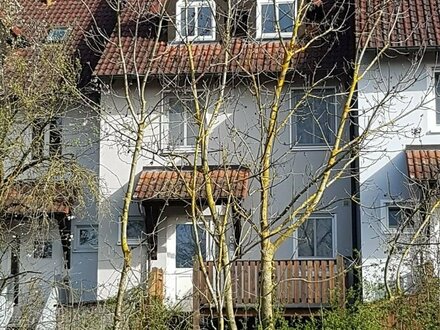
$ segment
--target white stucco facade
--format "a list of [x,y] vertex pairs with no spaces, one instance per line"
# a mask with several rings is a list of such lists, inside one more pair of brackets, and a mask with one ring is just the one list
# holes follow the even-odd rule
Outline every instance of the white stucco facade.
[[[436,124],[436,114],[433,72],[437,67],[434,55],[428,53],[420,60],[411,55],[405,56],[396,56],[391,59],[384,58],[376,64],[358,84],[358,99],[360,134],[366,129],[369,122],[372,126],[360,153],[360,208],[362,247],[362,264],[365,296],[369,298],[382,295],[383,291],[376,288],[383,286],[385,263],[390,250],[390,241],[395,235],[393,229],[388,227],[387,204],[417,199],[417,190],[408,177],[407,162],[405,150],[408,146],[429,146],[440,144],[440,126]],[[401,274],[408,273],[415,261],[409,255]],[[391,263],[389,277],[391,277],[397,261],[395,257]],[[363,63],[369,63],[375,54],[369,53]],[[373,114],[375,118],[371,121]]]

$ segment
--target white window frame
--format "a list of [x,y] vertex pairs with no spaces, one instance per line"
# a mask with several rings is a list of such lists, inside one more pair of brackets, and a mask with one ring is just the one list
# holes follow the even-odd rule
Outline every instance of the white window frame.
[[[75,226],[74,231],[74,247],[73,252],[95,252],[98,250],[99,244],[99,236],[98,225],[94,224],[79,224]],[[98,241],[96,246],[88,244],[87,245],[81,244],[80,243],[80,231],[83,230],[91,230],[95,232],[97,236]]]
[[432,100],[427,104],[428,111],[427,116],[427,123],[428,129],[430,133],[439,134],[440,132],[440,124],[437,124],[437,104],[436,85],[436,81],[435,77],[437,73],[440,79],[440,67],[436,66],[429,69],[429,75],[428,84],[427,88],[430,93],[433,96],[428,99]]
[[[180,98],[171,92],[169,91],[163,93],[162,98],[162,111],[160,127],[161,137],[161,149],[165,152],[163,153],[169,152],[173,152],[173,151],[185,153],[190,153],[194,152],[196,148],[196,144],[192,145],[188,144],[187,136],[184,137],[185,141],[184,145],[174,145],[170,144],[169,125],[170,121],[169,119],[170,115],[168,106],[168,98],[173,97]],[[189,114],[185,111],[185,130],[187,134],[188,130],[187,125],[187,117]]]
[[332,260],[336,259],[337,253],[337,215],[329,213],[319,213],[315,214],[312,214],[306,221],[313,219],[327,219],[332,218],[332,257],[302,256],[299,255],[299,239],[298,234],[299,228],[295,231],[294,238],[294,243],[295,259],[302,260]]
[[[211,0],[179,0],[176,4],[176,41],[211,41],[215,40],[216,34],[216,19],[215,21],[216,13],[216,6],[215,1]],[[198,20],[197,18],[199,10],[203,7],[208,7],[212,13],[211,20],[212,24],[211,29],[211,35],[202,36],[198,35]],[[194,36],[186,36],[181,33],[183,28],[182,23],[182,19],[181,14],[182,10],[187,8],[195,8],[196,13],[195,26],[195,31]]]
[[[329,145],[324,143],[320,144],[307,144],[297,143],[293,136],[294,132],[296,136],[296,125],[293,121],[295,118],[295,114],[289,114],[289,142],[292,149],[296,149],[305,150],[307,149],[312,150],[326,150],[334,144],[334,140],[328,141]],[[319,91],[324,90],[331,90],[331,92],[334,97],[333,101],[335,102],[333,113],[334,122],[333,125],[334,133],[336,133],[338,124],[338,103],[337,90],[335,86],[319,86],[312,89],[311,92]],[[303,88],[296,87],[290,89],[290,106],[289,112],[296,104],[292,104],[293,100],[293,94],[298,91],[303,93],[308,91]]]
[[[411,201],[397,200],[382,200],[381,203],[381,216],[383,228],[385,228],[389,234],[394,234],[398,232],[399,227],[394,228],[389,226],[389,209],[393,207],[396,207],[402,209],[406,208],[407,209],[411,209]],[[403,231],[400,232],[403,234],[410,234],[414,232],[414,228],[409,227],[411,226],[406,226]],[[405,208],[405,204],[407,205]]]
[[[141,232],[139,237],[135,238],[131,238],[127,236],[127,242],[129,246],[138,246],[143,242],[146,237],[145,226],[145,221],[144,216],[140,215],[129,215],[128,220],[128,224],[129,222],[134,220],[135,221],[142,222],[144,231]],[[121,219],[119,219],[118,224],[118,245],[121,245],[121,238],[120,240],[121,234]]]
[[[292,36],[293,30],[289,32],[284,32],[278,31],[271,33],[262,33],[263,26],[262,21],[263,17],[262,6],[265,5],[274,5],[274,1],[276,1],[275,6],[282,4],[290,4],[294,5],[293,22],[294,25],[297,13],[297,1],[295,0],[258,0],[257,4],[256,13],[256,38],[267,39],[287,38]],[[275,15],[278,21],[279,19],[279,8],[275,11]]]

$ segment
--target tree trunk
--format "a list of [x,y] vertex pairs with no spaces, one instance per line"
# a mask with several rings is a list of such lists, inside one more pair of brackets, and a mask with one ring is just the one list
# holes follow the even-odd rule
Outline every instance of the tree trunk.
[[274,250],[272,244],[268,238],[262,240],[261,245],[261,285],[260,292],[261,296],[260,311],[262,318],[262,323],[263,329],[268,330],[274,330],[275,328],[274,320],[273,315],[273,295],[274,291],[273,276],[273,266]]

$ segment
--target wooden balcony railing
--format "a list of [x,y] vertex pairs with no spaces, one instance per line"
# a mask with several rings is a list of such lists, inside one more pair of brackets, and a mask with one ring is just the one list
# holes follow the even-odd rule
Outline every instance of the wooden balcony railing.
[[[337,298],[339,302],[345,301],[345,279],[346,273],[342,256],[334,260],[283,260],[274,262],[274,276],[276,287],[275,303],[286,308],[309,308],[327,306]],[[259,278],[260,266],[259,261],[243,260],[234,262],[231,266],[233,299],[236,308],[248,308],[259,304]],[[194,284],[194,311],[212,306],[212,296],[209,291],[205,277],[197,264],[194,268],[193,280]],[[222,290],[224,284],[223,277],[218,275],[214,262],[208,260],[205,264],[209,280],[213,287]]]

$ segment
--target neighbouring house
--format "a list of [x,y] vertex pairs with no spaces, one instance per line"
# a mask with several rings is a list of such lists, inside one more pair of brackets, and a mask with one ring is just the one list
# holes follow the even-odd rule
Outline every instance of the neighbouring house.
[[[357,44],[367,50],[363,62],[365,67],[381,51],[386,49],[384,55],[358,84],[359,125],[362,132],[368,119],[375,117],[373,128],[378,131],[374,139],[367,139],[360,152],[359,167],[359,192],[362,245],[362,265],[364,296],[369,299],[384,296],[386,277],[388,289],[395,290],[399,285],[403,292],[412,292],[420,287],[427,268],[432,275],[438,276],[439,209],[434,206],[439,200],[438,182],[439,178],[440,134],[440,77],[438,61],[440,41],[440,13],[439,2],[435,0],[413,1],[404,0],[393,8],[380,5],[380,1],[358,1],[359,10],[356,21]],[[377,29],[371,34],[374,25]]]
[[[61,81],[56,87],[49,68],[57,66],[56,61],[62,61],[61,54],[72,57],[77,65],[71,73],[73,82],[77,78],[85,99],[97,100],[99,95],[94,91],[91,76],[99,58],[99,49],[106,33],[110,33],[116,21],[115,15],[105,0],[93,0],[85,2],[78,0],[60,1],[24,0],[17,3],[4,28],[0,28],[9,48],[4,58],[0,93],[9,92],[4,89],[10,69],[21,66],[29,92],[28,101],[31,107],[19,102],[24,95],[2,94],[2,98],[9,95],[19,111],[17,115],[8,117],[17,127],[2,122],[1,206],[2,230],[1,276],[4,280],[1,285],[0,328],[4,329],[8,325],[34,326],[40,321],[54,321],[45,315],[53,309],[53,304],[75,301],[96,301],[97,271],[97,244],[96,240],[97,220],[96,200],[89,195],[84,201],[82,210],[72,208],[77,202],[76,193],[85,183],[75,181],[75,168],[81,168],[93,177],[92,173],[97,171],[99,160],[99,120],[95,112],[83,106],[78,106],[60,98],[56,107],[50,102],[58,96],[51,93],[55,88],[60,88],[59,94],[69,98]],[[7,112],[2,103],[2,121],[7,121]],[[43,58],[46,62],[41,67],[33,63]],[[50,324],[40,324],[39,328],[50,328]],[[10,136],[4,137],[7,128]]]

